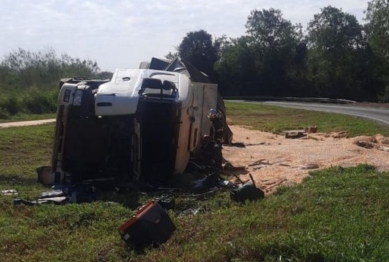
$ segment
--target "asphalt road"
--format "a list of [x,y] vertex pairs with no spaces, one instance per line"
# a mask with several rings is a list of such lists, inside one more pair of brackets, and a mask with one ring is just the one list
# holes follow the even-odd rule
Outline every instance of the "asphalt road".
[[278,106],[290,108],[294,108],[310,110],[325,112],[330,112],[349,115],[369,119],[389,126],[389,109],[381,108],[376,108],[364,106],[345,105],[333,104],[314,103],[300,102],[276,102],[270,101],[266,102],[258,101],[240,101],[238,102],[254,103],[261,104]]

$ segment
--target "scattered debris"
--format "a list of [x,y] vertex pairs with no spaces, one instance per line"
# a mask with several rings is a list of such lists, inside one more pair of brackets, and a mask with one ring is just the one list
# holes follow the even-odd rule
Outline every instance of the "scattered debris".
[[223,170],[228,171],[242,171],[246,170],[246,167],[244,166],[233,166],[230,162],[226,161],[228,162],[224,163],[223,168]]
[[11,189],[7,190],[1,190],[1,195],[6,196],[17,196],[18,194],[18,192],[14,189]]
[[290,139],[295,139],[303,137],[307,136],[306,135],[306,134],[305,130],[290,130],[292,131],[287,131],[283,132],[285,133],[285,138]]
[[127,244],[131,244],[137,249],[143,249],[149,246],[157,247],[164,243],[169,239],[176,228],[166,211],[155,201],[150,201],[140,208],[135,215],[134,215],[126,222],[117,229],[122,238]]
[[305,132],[310,133],[316,133],[318,128],[316,127],[318,126],[312,126],[314,127],[309,127],[305,128]]
[[261,189],[256,187],[255,182],[252,177],[250,173],[249,175],[251,180],[251,182],[243,184],[243,185],[236,189],[230,191],[230,197],[232,201],[243,203],[247,200],[252,201],[254,201],[262,199],[265,197],[265,192]]
[[163,196],[159,198],[155,199],[160,206],[166,210],[174,210],[176,206],[174,195],[169,195],[167,196]]
[[222,145],[215,140],[211,137],[207,135],[206,135],[202,138],[201,143],[201,147],[199,151],[192,160],[192,162],[194,162],[200,166],[212,167],[216,169],[221,169],[222,165]]
[[237,179],[235,180],[239,181],[239,183],[243,184],[246,182],[244,182],[240,179],[238,175],[234,174],[231,174]]
[[330,135],[325,135],[325,137],[331,137],[339,139],[340,138],[347,138],[348,136],[346,132],[343,131],[341,132],[334,133]]
[[83,203],[88,202],[86,203],[92,202],[97,200],[97,189],[93,184],[92,182],[84,182],[86,183],[77,184],[71,187],[70,189],[70,193],[71,199],[70,197],[70,202],[75,203]]
[[215,195],[218,190],[218,189],[219,188],[215,187],[213,188],[209,191],[204,193],[196,194],[192,194],[190,195],[186,194],[186,196],[187,196],[194,199],[195,200],[203,200],[208,199],[213,196]]
[[382,135],[376,135],[376,138],[377,142],[384,145],[388,145],[389,143],[389,138],[387,138]]
[[249,143],[245,145],[247,146],[251,146],[266,145],[270,145],[270,143],[262,142],[258,143]]
[[59,197],[65,196],[66,194],[63,190],[59,189],[52,189],[54,190],[43,192],[41,193],[39,197],[40,199],[44,198]]
[[23,204],[28,205],[54,204],[79,203],[91,202],[97,200],[96,187],[90,182],[88,181],[81,184],[77,184],[72,186],[61,185],[57,186],[53,186],[53,190],[41,193],[37,200],[30,201],[28,200],[14,199],[14,204],[15,206]]
[[389,147],[381,147],[380,149],[384,151],[389,152]]
[[192,182],[194,192],[198,193],[202,193],[208,191],[209,191],[210,188],[212,188],[216,187],[219,183],[221,181],[223,181],[223,179],[216,173],[208,175],[207,176],[201,179]]
[[272,185],[278,182],[278,180],[272,180],[270,181],[266,179],[265,180],[261,180],[261,183],[267,186],[268,185]]
[[248,165],[248,166],[253,167],[251,166],[266,165],[271,165],[268,160],[264,159],[261,159],[253,163]]
[[244,143],[240,142],[236,142],[234,143],[224,145],[226,146],[237,147],[241,148],[245,148],[246,146]]
[[315,163],[310,163],[310,164],[299,166],[299,168],[305,170],[318,169],[319,167],[319,165]]
[[356,146],[362,147],[367,149],[371,149],[373,148],[388,152],[389,152],[389,147],[382,145],[386,145],[389,143],[389,139],[385,137],[382,135],[377,135],[373,136],[360,136],[355,138],[353,142],[353,144],[358,145]]
[[[55,176],[52,175],[51,168],[50,166],[42,166],[36,169],[36,170],[38,177],[38,182],[45,186],[51,186],[56,183],[55,179]],[[58,182],[59,184],[59,181]]]
[[232,187],[232,186],[231,182],[227,180],[224,180],[219,182],[219,186],[224,187]]
[[67,197],[51,197],[49,198],[44,198],[31,201],[19,199],[14,199],[13,202],[14,206],[17,206],[22,204],[30,206],[46,204],[63,204],[67,202],[68,201]]
[[204,207],[199,207],[201,208],[196,208],[188,209],[178,213],[178,216],[191,215],[196,215],[200,213],[206,213],[210,211],[210,210]]
[[354,143],[358,146],[368,149],[371,149],[375,147],[375,145],[373,143],[365,141],[355,141]]
[[376,137],[370,136],[358,136],[360,137],[356,137],[353,141],[354,144],[360,147],[367,148],[365,149],[379,148],[379,144],[378,146],[379,141],[377,141]]
[[266,193],[269,193],[271,190],[280,185],[286,181],[286,179],[282,179],[278,181],[276,181],[270,185],[265,188]]
[[306,137],[306,139],[310,139],[313,140],[317,141],[321,140],[317,137],[315,137],[311,135],[310,135]]

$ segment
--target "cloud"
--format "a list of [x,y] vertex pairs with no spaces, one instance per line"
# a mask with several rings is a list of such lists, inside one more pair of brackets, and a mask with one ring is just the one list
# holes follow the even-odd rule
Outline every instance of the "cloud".
[[50,46],[59,52],[65,52],[73,56],[84,58],[96,59],[103,69],[114,70],[115,67],[137,67],[142,60],[148,60],[153,56],[161,57],[170,51],[174,51],[174,46],[178,45],[187,32],[203,29],[216,36],[224,34],[231,37],[237,37],[245,33],[245,24],[250,11],[254,9],[266,9],[272,7],[282,10],[285,18],[289,19],[294,23],[300,22],[305,27],[314,14],[320,12],[320,8],[331,5],[353,14],[361,21],[364,10],[367,6],[366,0],[344,0],[340,1],[330,0],[325,1],[305,0],[281,0],[271,2],[267,0],[196,0],[166,0],[162,1],[122,0],[103,1],[99,0],[3,0],[0,12],[0,34],[4,39],[0,48],[0,57],[19,47],[32,50],[40,50],[44,47]]

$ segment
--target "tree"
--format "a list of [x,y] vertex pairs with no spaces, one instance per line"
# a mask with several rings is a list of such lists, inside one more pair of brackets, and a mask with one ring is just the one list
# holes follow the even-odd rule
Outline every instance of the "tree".
[[381,81],[384,86],[386,86],[385,91],[381,91],[381,100],[387,102],[389,101],[389,2],[386,0],[373,0],[368,3],[368,7],[366,11],[366,16],[365,20],[368,22],[366,26],[366,30],[369,42],[374,54],[377,58],[376,63],[375,77]]
[[[169,52],[166,56],[165,54],[165,58],[169,60],[172,60],[179,56],[178,53],[179,52],[171,53],[173,52]],[[175,48],[178,49],[178,47]]]
[[178,48],[178,56],[187,61],[197,68],[201,71],[207,74],[211,79],[215,80],[215,74],[213,69],[214,63],[218,60],[219,46],[220,46],[218,41],[214,42],[212,36],[204,30],[201,30],[193,32],[189,32],[183,39]]
[[248,44],[252,49],[255,56],[255,63],[257,74],[257,87],[256,94],[271,95],[283,95],[290,92],[288,84],[286,80],[287,76],[287,72],[295,56],[296,48],[302,37],[302,28],[300,24],[293,25],[289,20],[284,19],[281,11],[273,8],[267,10],[252,10],[247,20],[246,27],[248,36]]
[[219,89],[222,95],[249,95],[251,90],[255,90],[251,83],[255,83],[256,75],[255,62],[253,50],[248,45],[248,38],[244,36],[236,39],[231,39],[228,41],[224,38],[222,46],[220,49],[220,58],[215,65],[215,69],[218,75],[219,83]]
[[95,76],[96,79],[111,79],[113,75],[113,73],[109,71],[104,71],[97,73]]
[[366,12],[366,16],[365,20],[369,22],[366,26],[370,45],[372,46],[373,50],[379,54],[379,56],[385,58],[385,60],[389,62],[389,1],[385,0],[373,0],[368,3],[368,7]]
[[331,53],[335,56],[344,52],[350,50],[360,47],[364,44],[362,34],[362,27],[358,22],[355,16],[342,12],[342,10],[331,6],[327,6],[321,10],[321,14],[315,14],[314,19],[310,21],[308,29],[309,35],[309,43],[311,47],[316,48],[322,51],[327,51],[327,53]]
[[296,45],[294,56],[292,61],[288,68],[287,73],[287,81],[290,87],[289,90],[291,92],[287,93],[290,95],[302,97],[313,96],[315,95],[314,91],[311,87],[312,85],[309,81],[307,75],[307,60],[309,49],[308,51],[307,42],[304,40]]
[[299,41],[300,41],[302,37],[301,24],[292,25],[290,21],[284,19],[281,10],[270,8],[272,9],[267,10],[263,9],[262,11],[255,10],[251,11],[245,26],[247,30],[246,32],[250,37],[252,44],[260,48],[264,48],[281,49],[285,48],[289,50],[290,48],[294,48]]
[[368,48],[366,39],[363,35],[363,29],[354,16],[344,12],[340,9],[330,6],[321,9],[321,13],[314,15],[314,19],[309,23],[308,32],[308,37],[310,50],[307,62],[310,78],[315,85],[319,95],[327,96],[337,98],[348,98],[355,99],[363,97],[367,87],[364,80],[359,78],[358,73],[367,65],[360,59],[373,59],[367,56]]

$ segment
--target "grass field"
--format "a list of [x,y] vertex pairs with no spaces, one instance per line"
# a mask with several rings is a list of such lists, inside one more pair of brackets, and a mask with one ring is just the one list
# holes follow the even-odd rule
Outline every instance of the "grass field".
[[389,127],[360,118],[338,114],[320,112],[314,111],[286,108],[274,106],[234,102],[226,102],[227,112],[228,119],[232,119],[232,124],[243,125],[253,129],[276,133],[287,130],[300,129],[311,126],[318,126],[318,132],[334,132],[345,131],[349,136],[366,135],[373,135],[378,134],[389,135]]
[[[313,173],[301,184],[291,188],[282,187],[274,194],[259,202],[240,205],[230,202],[228,192],[221,192],[207,200],[196,200],[189,197],[176,199],[178,209],[204,207],[210,211],[203,214],[180,216],[170,210],[170,215],[177,227],[171,239],[162,248],[146,250],[144,254],[139,254],[124,245],[116,229],[134,213],[133,195],[126,198],[106,194],[102,200],[91,203],[81,204],[34,206],[12,206],[13,196],[0,196],[0,247],[1,261],[389,261],[388,219],[389,211],[389,199],[386,194],[389,183],[389,174],[377,172],[372,166],[361,165],[354,168],[335,168]],[[0,129],[0,190],[15,188],[22,199],[35,199],[45,188],[36,182],[35,167],[49,165],[54,124],[40,126]],[[282,119],[291,117],[272,107],[246,108],[227,104],[229,115],[233,123],[249,125],[253,128],[262,126],[253,119],[262,115],[272,115],[265,124],[270,127],[272,119],[277,130],[295,128],[292,123],[281,126]],[[347,130],[343,128],[343,123],[353,120],[340,119],[327,130],[343,130],[353,134],[364,134],[383,133],[381,127],[359,122],[353,124]],[[138,203],[143,203],[152,196],[141,195]],[[301,126],[308,125],[308,121],[301,117]],[[311,116],[316,121],[322,116]],[[325,124],[320,122],[319,128],[324,128]]]

